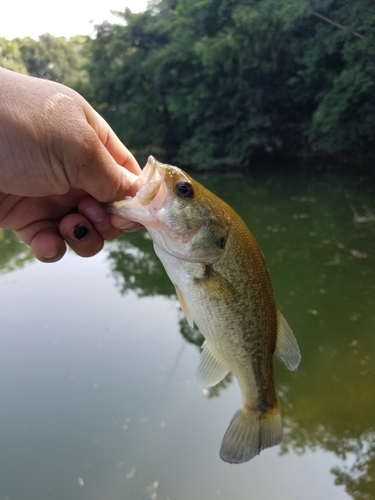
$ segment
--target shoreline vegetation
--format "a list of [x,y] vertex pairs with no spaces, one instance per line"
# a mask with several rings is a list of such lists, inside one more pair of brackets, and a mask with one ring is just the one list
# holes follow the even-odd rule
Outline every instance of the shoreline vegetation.
[[205,169],[226,167],[241,168],[251,166],[255,161],[292,159],[350,162],[356,161],[371,168],[375,153],[375,5],[368,0],[357,0],[354,4],[336,0],[161,0],[150,2],[145,12],[134,14],[128,9],[118,14],[119,24],[103,23],[97,26],[95,37],[76,36],[69,39],[42,34],[37,41],[30,38],[0,39],[0,65],[16,71],[61,82],[80,92],[108,121],[122,140],[137,156],[151,153],[182,167]]

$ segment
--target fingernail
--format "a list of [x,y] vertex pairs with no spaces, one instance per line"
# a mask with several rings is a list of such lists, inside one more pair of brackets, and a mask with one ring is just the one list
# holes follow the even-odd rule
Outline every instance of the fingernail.
[[84,226],[79,224],[77,225],[76,225],[73,231],[74,237],[78,240],[82,240],[88,233],[88,228]]
[[94,223],[98,223],[100,222],[108,216],[108,212],[102,206],[95,204],[97,205],[92,205],[85,208],[84,213],[84,214],[90,221]]
[[57,246],[56,246],[51,249],[51,250],[48,254],[43,256],[46,259],[51,259],[57,256],[59,250]]

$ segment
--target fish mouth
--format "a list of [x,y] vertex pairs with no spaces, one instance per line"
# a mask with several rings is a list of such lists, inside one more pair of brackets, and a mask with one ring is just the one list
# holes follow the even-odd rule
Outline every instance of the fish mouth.
[[[157,196],[160,190],[160,188],[165,179],[165,167],[152,156],[149,156],[147,163],[142,171],[141,175],[136,182],[136,186],[138,182],[139,191],[137,192],[137,196],[139,201],[142,206],[146,206],[153,202]],[[157,209],[161,207],[155,207]]]
[[[110,203],[105,206],[109,212],[125,217],[131,217],[132,213],[132,209],[136,209],[137,206],[141,208],[147,208],[153,201],[153,209],[157,210],[163,205],[165,198],[165,193],[163,194],[164,189],[161,189],[165,179],[165,169],[164,165],[157,161],[153,156],[149,156],[148,160],[146,164],[134,185],[136,192],[134,198],[129,196],[122,200]],[[143,221],[138,222],[143,223]]]

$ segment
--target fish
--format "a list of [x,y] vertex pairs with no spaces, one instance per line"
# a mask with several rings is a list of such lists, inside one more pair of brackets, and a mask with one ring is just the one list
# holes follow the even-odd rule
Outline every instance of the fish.
[[175,288],[182,309],[190,326],[196,325],[204,339],[195,378],[199,385],[206,388],[216,385],[230,372],[237,378],[242,394],[242,403],[232,419],[221,443],[220,458],[229,463],[245,463],[265,449],[279,444],[282,439],[282,422],[281,411],[275,388],[272,356],[279,358],[289,370],[296,370],[301,358],[300,351],[294,334],[277,306],[265,257],[245,223],[231,207],[178,167],[158,162],[154,157],[150,156],[139,177],[136,195],[107,205],[108,211],[144,225],[151,237],[154,248]]

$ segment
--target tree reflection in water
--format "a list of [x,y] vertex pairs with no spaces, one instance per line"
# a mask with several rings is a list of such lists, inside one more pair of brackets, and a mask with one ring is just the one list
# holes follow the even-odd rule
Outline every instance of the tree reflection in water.
[[345,458],[348,453],[353,454],[355,458],[353,464],[341,468],[337,466],[331,470],[336,477],[335,483],[338,485],[343,485],[348,493],[356,500],[372,500],[375,495],[375,429],[364,432],[359,438],[360,439],[350,440],[345,444],[347,449],[342,457]]
[[[343,485],[354,500],[369,500],[375,498],[375,416],[374,393],[375,374],[371,363],[375,356],[375,346],[372,342],[375,322],[373,311],[374,289],[368,286],[368,280],[374,274],[373,263],[342,251],[337,264],[331,265],[333,254],[337,249],[326,244],[325,234],[330,234],[338,219],[342,219],[340,238],[364,249],[364,242],[371,241],[362,225],[357,232],[353,231],[350,207],[345,213],[342,204],[335,211],[336,201],[330,192],[326,199],[320,198],[319,207],[310,200],[310,217],[298,219],[299,230],[292,229],[282,246],[279,231],[264,231],[264,215],[269,218],[269,207],[263,193],[259,191],[257,218],[251,221],[259,242],[266,253],[278,293],[283,297],[283,311],[288,318],[292,318],[302,352],[302,363],[296,373],[289,374],[275,362],[277,387],[283,410],[284,424],[284,437],[281,450],[284,454],[290,449],[297,453],[318,449],[334,453],[340,460],[340,464],[331,470],[337,485]],[[142,231],[124,237],[109,245],[109,261],[121,293],[133,290],[140,296],[161,295],[175,298],[174,289],[154,252],[148,234]],[[189,326],[181,312],[178,320],[180,333],[186,341],[200,347],[204,339],[197,330]],[[277,221],[280,227],[296,225],[296,202],[289,210],[283,209],[285,221],[280,214]],[[217,396],[233,381],[230,374],[219,384],[208,391],[208,398]],[[323,244],[310,244],[317,224],[321,225],[319,232]],[[302,196],[299,210],[305,214],[308,207]],[[254,209],[257,195],[255,191],[251,198]],[[290,298],[290,289],[294,289],[292,302]],[[291,276],[291,269],[295,269],[295,275]],[[343,213],[351,219],[343,219]]]
[[[111,243],[109,253],[109,258],[112,271],[121,292],[124,294],[130,290],[135,291],[139,297],[151,296],[156,294],[171,297],[175,297],[175,293],[174,288],[166,274],[165,270],[154,252],[152,242],[147,232],[143,230],[127,235]],[[204,339],[197,329],[190,326],[181,312],[181,317],[179,320],[179,327],[182,337],[188,342],[197,346],[200,352]],[[232,375],[229,373],[223,380],[214,387],[209,388],[207,392],[208,398],[218,396],[221,390],[227,387],[232,380]]]
[[[290,374],[276,361],[275,366],[277,387],[283,410],[284,425],[283,454],[291,450],[297,453],[318,449],[334,453],[340,462],[331,471],[337,485],[343,485],[354,500],[375,500],[375,345],[374,341],[375,319],[375,223],[353,216],[353,207],[367,206],[375,214],[373,198],[374,177],[334,175],[333,171],[315,177],[304,170],[300,176],[294,175],[293,182],[281,176],[260,178],[239,176],[220,181],[220,175],[213,178],[215,189],[205,179],[204,183],[241,213],[256,237],[268,261],[278,300],[300,343],[303,360],[297,372]],[[153,250],[151,241],[145,231],[138,231],[106,245],[111,272],[122,295],[131,290],[141,297],[159,295],[175,299],[174,289]],[[11,233],[0,232],[0,272],[4,273],[20,267],[33,258],[32,252]],[[179,312],[179,331],[186,341],[200,348],[203,339],[197,330],[190,327]],[[207,393],[212,397],[217,396],[232,381],[230,375]]]
[[112,272],[118,286],[123,295],[130,290],[136,292],[139,297],[157,295],[170,296],[174,296],[174,289],[153,249],[152,242],[148,234],[145,230],[140,230],[134,233],[127,234],[108,245],[109,253],[109,260]]
[[30,248],[19,240],[12,231],[8,231],[0,228],[0,275],[23,267],[26,263],[31,261],[35,258],[33,253]]

